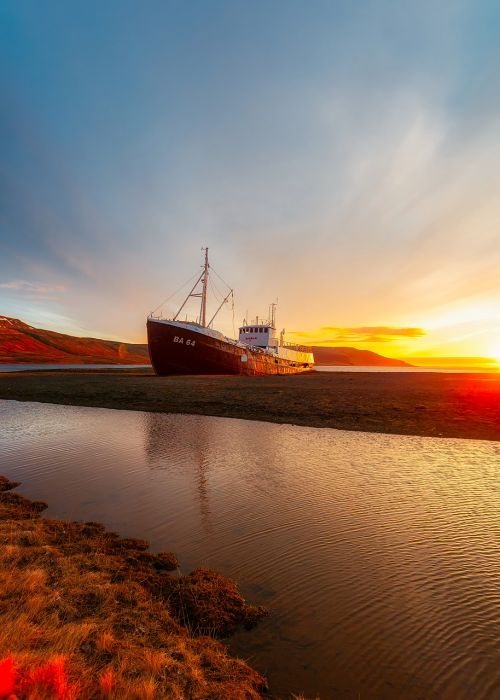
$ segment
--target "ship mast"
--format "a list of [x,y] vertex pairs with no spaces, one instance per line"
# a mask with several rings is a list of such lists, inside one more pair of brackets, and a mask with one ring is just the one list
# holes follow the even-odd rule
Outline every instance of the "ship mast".
[[209,272],[208,251],[208,247],[201,249],[205,251],[205,258],[203,275],[202,280],[201,308],[200,313],[200,322],[202,326],[206,327],[206,312],[207,292],[208,276]]
[[[205,257],[201,272],[197,277],[196,281],[183,303],[175,315],[172,320],[176,321],[190,298],[193,297],[201,298],[201,304],[199,317],[199,324],[203,327],[210,327],[213,321],[223,306],[233,294],[233,291],[214,270],[216,276],[220,278],[223,283],[229,288],[229,292],[221,302],[217,310],[208,323],[206,322],[207,300],[207,296],[210,264],[208,258],[208,247],[203,247],[202,250],[205,251]],[[201,291],[195,291],[199,288],[200,282],[202,286]],[[233,300],[233,311],[234,309],[234,298]]]

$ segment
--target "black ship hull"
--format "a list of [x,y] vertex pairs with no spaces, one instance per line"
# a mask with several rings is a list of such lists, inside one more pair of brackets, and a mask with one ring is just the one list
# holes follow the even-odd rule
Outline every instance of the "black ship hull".
[[262,349],[245,346],[214,335],[207,334],[203,329],[197,330],[187,326],[149,318],[147,322],[148,346],[152,365],[157,375],[217,374],[246,375],[271,375],[294,374],[312,371],[312,364],[301,363],[282,358],[271,352]]

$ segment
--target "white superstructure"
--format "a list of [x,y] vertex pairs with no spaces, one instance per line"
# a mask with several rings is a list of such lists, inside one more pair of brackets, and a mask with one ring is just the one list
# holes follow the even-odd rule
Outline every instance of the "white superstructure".
[[[155,372],[160,375],[177,374],[217,374],[262,375],[295,374],[309,371],[313,368],[314,358],[310,348],[284,343],[284,331],[277,335],[275,319],[275,303],[270,305],[269,320],[258,319],[248,324],[245,320],[239,330],[239,340],[232,340],[211,326],[221,308],[231,299],[234,312],[233,290],[228,286],[228,292],[225,296],[219,293],[219,306],[211,317],[207,310],[207,296],[211,267],[208,260],[208,248],[204,248],[204,263],[195,283],[172,319],[164,319],[161,314],[156,316],[157,309],[148,316],[147,324],[149,352]],[[201,299],[200,311],[195,320],[180,320],[180,314],[193,296]]]
[[306,347],[284,342],[284,330],[278,335],[274,323],[274,306],[272,304],[271,321],[259,321],[258,317],[254,322],[248,324],[244,321],[242,326],[239,329],[239,343],[256,348],[260,348],[276,354],[280,358],[302,364],[309,364],[312,366],[314,362],[314,356],[310,349]]

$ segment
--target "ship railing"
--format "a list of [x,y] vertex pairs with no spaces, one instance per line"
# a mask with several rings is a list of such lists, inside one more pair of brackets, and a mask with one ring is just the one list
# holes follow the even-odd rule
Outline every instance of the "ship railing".
[[275,355],[277,348],[269,347],[271,346],[266,347],[256,346],[244,344],[240,344],[242,347],[250,349],[253,352],[257,354]]
[[162,314],[156,315],[152,313],[148,315],[147,319],[162,321],[166,321],[175,323],[180,324],[186,324],[194,326],[202,327],[198,321],[193,319],[194,320],[184,319],[186,320],[175,319],[163,316]]
[[311,346],[307,346],[289,342],[283,342],[281,347],[284,347],[288,349],[295,350],[299,352],[312,353],[313,351]]
[[249,345],[245,346],[252,350],[252,352],[258,353],[262,353],[261,354],[266,352],[266,349],[259,346],[258,346]]
[[[168,317],[165,317],[162,313],[154,314],[153,312],[149,314],[147,318],[149,319],[156,320],[169,321],[173,321],[173,319]],[[192,323],[192,321],[187,321],[188,323]]]

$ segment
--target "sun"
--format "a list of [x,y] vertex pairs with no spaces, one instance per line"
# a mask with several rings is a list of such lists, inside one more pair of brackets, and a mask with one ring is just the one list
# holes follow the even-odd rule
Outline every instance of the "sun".
[[488,345],[488,356],[495,360],[498,363],[500,363],[500,341],[496,341]]

